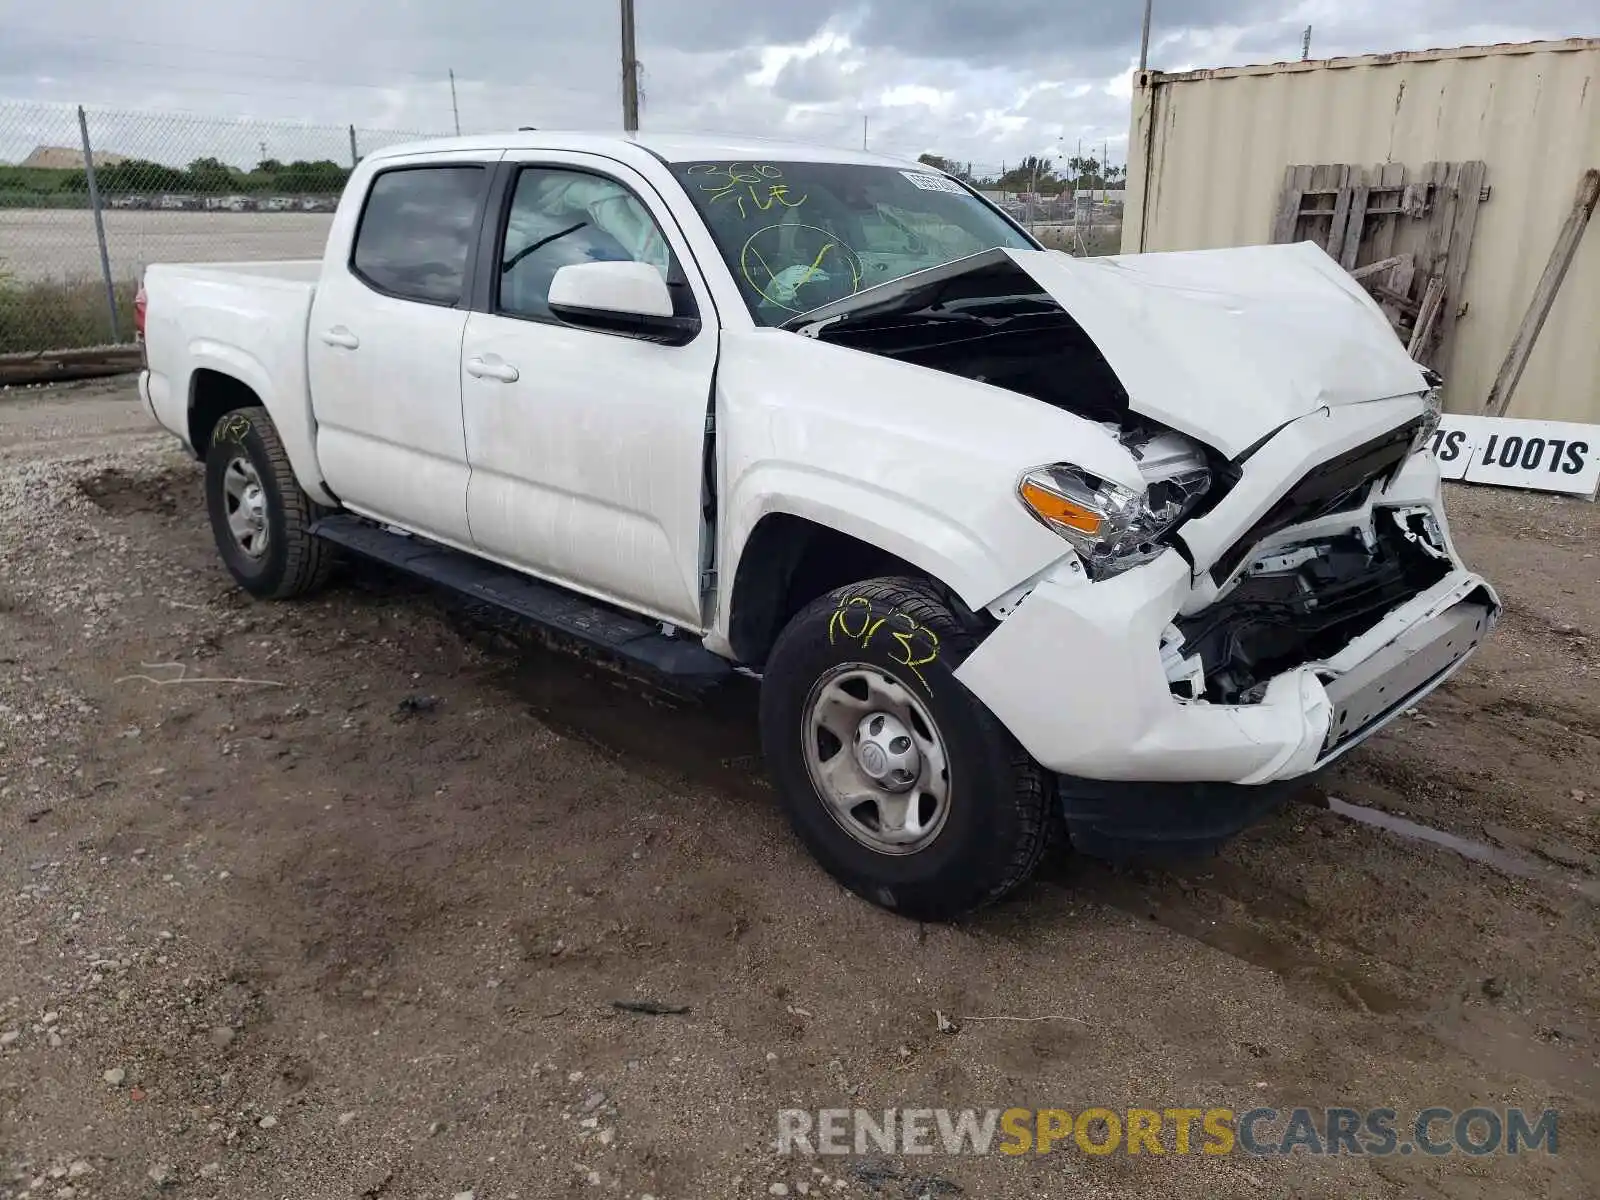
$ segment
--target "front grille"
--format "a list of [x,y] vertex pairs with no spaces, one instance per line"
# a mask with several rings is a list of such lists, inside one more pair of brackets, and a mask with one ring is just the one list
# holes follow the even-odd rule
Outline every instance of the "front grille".
[[1222,703],[1251,703],[1274,676],[1308,662],[1328,658],[1377,624],[1385,614],[1437,583],[1450,571],[1450,562],[1429,552],[1393,519],[1392,510],[1380,509],[1371,548],[1355,533],[1319,542],[1317,556],[1292,568],[1248,574],[1228,595],[1207,609],[1174,622],[1184,637],[1181,654],[1200,657],[1210,701]]
[[1210,570],[1213,579],[1219,586],[1227,581],[1256,544],[1280,530],[1338,512],[1360,508],[1372,484],[1397,470],[1409,455],[1421,418],[1372,440],[1318,466],[1302,478],[1249,529],[1219,557]]

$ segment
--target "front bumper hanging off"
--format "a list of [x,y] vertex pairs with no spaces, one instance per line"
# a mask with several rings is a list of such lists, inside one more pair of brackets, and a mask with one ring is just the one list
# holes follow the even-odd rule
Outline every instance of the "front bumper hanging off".
[[1455,673],[1492,628],[1501,606],[1493,590],[1482,577],[1459,567],[1389,613],[1331,657],[1288,670],[1272,679],[1258,703],[1220,704],[1174,696],[1159,657],[1160,638],[1190,589],[1190,567],[1175,550],[1146,566],[1092,586],[1047,578],[996,628],[959,669],[956,676],[990,708],[1042,766],[1060,777],[1064,812],[1084,850],[1088,842],[1210,844],[1234,834],[1305,782],[1304,778],[1358,744]]

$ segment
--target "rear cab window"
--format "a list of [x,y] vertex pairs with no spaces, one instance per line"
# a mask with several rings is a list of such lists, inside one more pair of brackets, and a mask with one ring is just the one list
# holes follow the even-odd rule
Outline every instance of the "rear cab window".
[[374,290],[403,299],[448,306],[458,304],[464,296],[466,272],[490,175],[482,165],[449,165],[393,168],[376,175],[367,195],[350,258],[350,270]]

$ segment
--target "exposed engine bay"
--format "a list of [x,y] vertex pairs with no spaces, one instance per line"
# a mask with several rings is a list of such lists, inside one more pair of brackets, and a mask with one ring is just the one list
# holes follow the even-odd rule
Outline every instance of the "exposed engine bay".
[[[1181,527],[1215,507],[1237,483],[1256,443],[1231,460],[1216,448],[1140,414],[1107,357],[1072,314],[1016,263],[1002,254],[926,275],[873,301],[866,295],[824,306],[787,324],[802,335],[1001,387],[1098,423],[1134,456],[1146,488],[1140,496],[1067,463],[1036,468],[1023,476],[1018,495],[1038,518],[1071,542],[1090,580],[1103,580],[1153,560],[1172,547],[1192,561]],[[1290,487],[1208,567],[1216,586],[1239,578],[1209,609],[1173,622],[1160,649],[1173,693],[1181,698],[1233,705],[1258,703],[1272,678],[1298,666],[1333,656],[1394,609],[1445,577],[1454,566],[1431,510],[1380,508],[1366,512],[1366,499],[1398,473],[1421,439],[1420,419],[1390,429],[1313,467]],[[1299,525],[1344,512],[1352,514],[1348,533],[1256,551]]]
[[840,316],[806,315],[790,325],[805,336],[969,378],[1014,391],[1095,421],[1125,423],[1129,414],[1127,391],[1095,343],[1051,295],[1011,261],[1002,257],[988,265],[951,278],[937,279],[911,293]]
[[[1011,260],[1002,256],[953,276],[940,277],[882,302],[827,316],[832,305],[791,325],[804,336],[959,376],[1021,394],[1097,423],[1131,453],[1146,484],[1139,496],[1067,463],[1037,468],[1024,477],[1020,495],[1040,519],[1072,542],[1091,578],[1104,579],[1153,559],[1164,551],[1176,526],[1214,506],[1237,477],[1237,469],[1200,442],[1132,412],[1125,387],[1095,342],[1054,298]],[[1066,512],[1106,515],[1091,533],[1058,518]]]
[[1162,647],[1175,695],[1231,705],[1258,702],[1273,676],[1335,653],[1374,626],[1388,612],[1444,578],[1453,568],[1437,523],[1428,509],[1373,509],[1373,529],[1276,548],[1252,561],[1238,584],[1218,602],[1195,616],[1178,618]]

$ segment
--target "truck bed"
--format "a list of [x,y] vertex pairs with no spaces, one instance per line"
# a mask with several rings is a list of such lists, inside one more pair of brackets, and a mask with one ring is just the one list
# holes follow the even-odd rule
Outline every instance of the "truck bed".
[[253,262],[154,264],[147,271],[164,273],[169,272],[200,276],[212,275],[239,277],[245,276],[266,281],[315,284],[321,272],[321,259]]
[[320,259],[270,262],[150,265],[143,278],[147,301],[145,340],[149,365],[148,404],[159,423],[191,445],[208,431],[189,429],[189,402],[196,374],[210,369],[247,384],[274,413],[294,465],[313,481],[319,477],[310,438],[313,426],[307,373],[306,342],[309,317],[322,265]]

